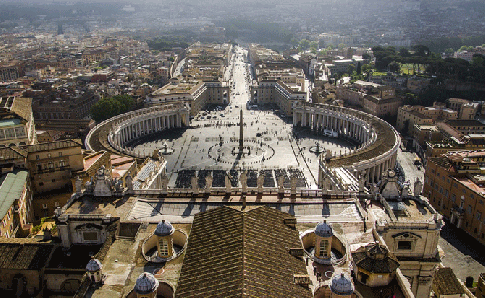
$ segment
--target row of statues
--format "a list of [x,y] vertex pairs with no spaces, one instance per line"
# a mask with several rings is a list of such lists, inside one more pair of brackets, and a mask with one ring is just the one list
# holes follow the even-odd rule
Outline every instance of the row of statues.
[[[198,193],[201,189],[207,192],[212,189],[213,181],[212,175],[205,176],[205,184],[204,188],[200,189],[198,181],[200,179],[196,176],[192,176],[190,182],[191,188],[194,193]],[[248,190],[248,177],[246,171],[245,171],[240,174],[239,179],[243,193]],[[164,191],[168,191],[168,178],[165,174],[159,177],[159,183],[158,187]],[[226,191],[228,192],[232,191],[231,176],[227,175],[223,178],[225,179],[224,183]],[[263,189],[264,179],[264,175],[258,175],[256,182],[257,188],[260,193]],[[284,191],[284,177],[280,175],[277,179],[278,187],[279,191]],[[291,189],[296,191],[297,178],[293,177],[290,180]]]

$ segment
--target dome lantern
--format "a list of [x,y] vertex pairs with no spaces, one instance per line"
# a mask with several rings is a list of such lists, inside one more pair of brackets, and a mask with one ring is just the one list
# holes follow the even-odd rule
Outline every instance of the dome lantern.
[[137,297],[156,297],[157,293],[157,289],[159,285],[159,281],[151,274],[147,272],[143,272],[137,279],[134,287],[134,291],[137,295]]
[[354,288],[352,282],[349,278],[346,277],[344,273],[340,273],[342,274],[337,275],[332,278],[332,280],[330,288],[333,294],[340,296],[350,296],[354,292]]
[[86,266],[86,270],[89,278],[93,283],[96,283],[102,281],[102,266],[101,262],[93,257],[91,259]]

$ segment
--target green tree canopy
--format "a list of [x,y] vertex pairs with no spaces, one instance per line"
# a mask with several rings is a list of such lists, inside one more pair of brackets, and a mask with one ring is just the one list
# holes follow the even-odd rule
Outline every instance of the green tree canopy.
[[453,54],[454,53],[454,49],[452,48],[448,48],[443,51],[447,54]]
[[100,122],[107,119],[120,114],[125,113],[129,111],[134,108],[135,103],[131,96],[127,95],[117,95],[112,97],[102,99],[92,106],[91,111],[91,116],[96,122]]

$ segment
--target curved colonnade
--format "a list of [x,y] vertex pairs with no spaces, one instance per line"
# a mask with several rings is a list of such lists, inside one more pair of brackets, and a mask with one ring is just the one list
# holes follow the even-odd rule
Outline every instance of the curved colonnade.
[[103,150],[115,151],[135,157],[143,158],[144,156],[124,147],[131,141],[150,134],[174,128],[182,127],[189,124],[189,109],[184,103],[172,103],[133,111],[113,117],[104,121],[99,124],[88,133],[85,143],[87,149],[96,151]]
[[382,119],[366,113],[348,108],[328,105],[304,103],[302,104],[297,104],[294,109],[293,120],[295,126],[309,127],[317,133],[322,133],[326,130],[336,132],[341,136],[345,136],[361,143],[358,148],[342,155],[330,156],[322,154],[319,159],[319,188],[323,187],[325,177],[336,168],[342,168],[348,171],[354,175],[356,179],[362,179],[370,183],[377,183],[382,177],[382,173],[395,166],[400,140],[399,135],[393,127]]

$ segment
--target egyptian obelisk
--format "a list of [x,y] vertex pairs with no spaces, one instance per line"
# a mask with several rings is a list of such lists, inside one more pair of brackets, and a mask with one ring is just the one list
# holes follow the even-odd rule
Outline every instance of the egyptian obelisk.
[[240,113],[240,127],[239,144],[239,152],[242,153],[243,151],[243,111],[241,108]]

